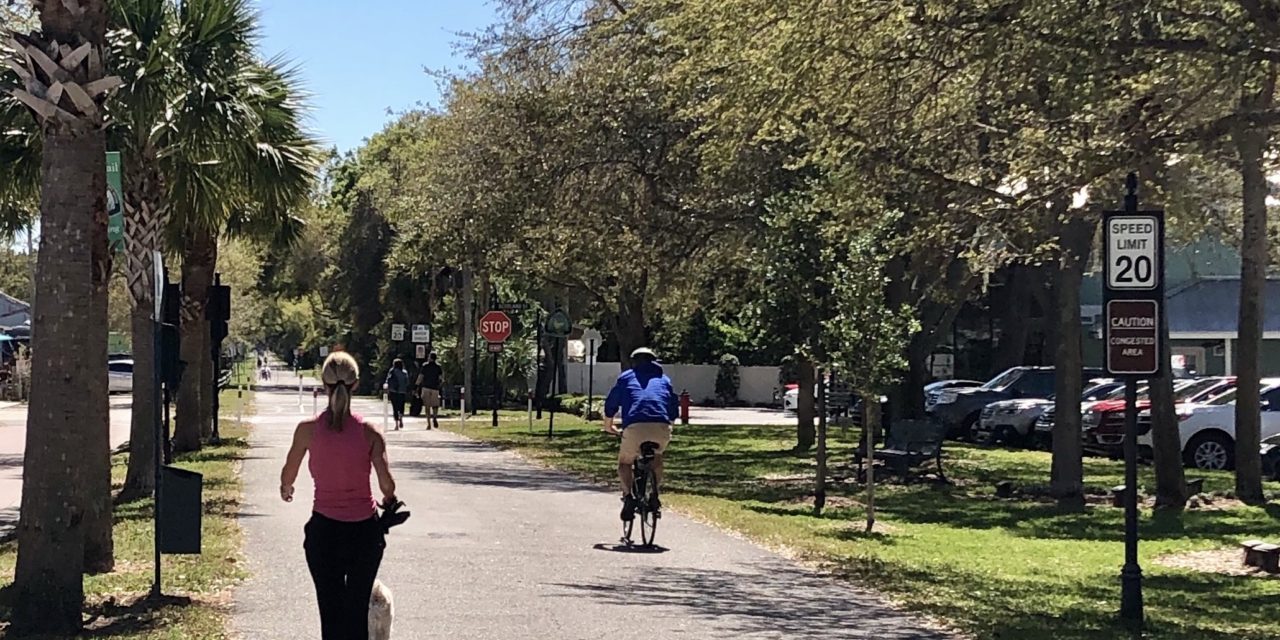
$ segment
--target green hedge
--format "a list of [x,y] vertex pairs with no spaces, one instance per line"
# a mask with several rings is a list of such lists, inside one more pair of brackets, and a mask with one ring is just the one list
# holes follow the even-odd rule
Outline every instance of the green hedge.
[[587,408],[587,396],[578,394],[566,394],[552,397],[548,404],[553,404],[557,411],[573,414],[591,420],[601,420],[604,399],[600,396],[595,396],[592,405],[592,411],[590,416],[584,416]]

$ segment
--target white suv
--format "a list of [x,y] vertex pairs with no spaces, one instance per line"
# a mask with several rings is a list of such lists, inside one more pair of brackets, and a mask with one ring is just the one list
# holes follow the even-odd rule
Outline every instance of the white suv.
[[[1184,405],[1179,407],[1179,429],[1185,463],[1196,468],[1220,470],[1235,468],[1235,409],[1236,389],[1212,399],[1208,403],[1196,405]],[[1261,399],[1261,437],[1265,439],[1280,434],[1280,378],[1267,378],[1262,380]],[[1150,446],[1152,437],[1148,433],[1139,437],[1139,444]]]

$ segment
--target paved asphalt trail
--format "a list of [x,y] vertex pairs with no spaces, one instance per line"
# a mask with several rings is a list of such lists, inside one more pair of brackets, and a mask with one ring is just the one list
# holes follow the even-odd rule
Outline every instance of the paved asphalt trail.
[[[940,639],[946,636],[924,629],[917,617],[890,609],[872,594],[810,573],[784,559],[724,533],[670,513],[662,519],[657,541],[671,547],[663,553],[630,553],[611,550],[620,533],[617,496],[447,432],[425,431],[421,420],[408,419],[404,431],[389,433],[390,453],[401,497],[409,506],[413,517],[391,533],[380,577],[394,591],[396,612],[394,638],[648,640],[655,638]],[[302,550],[302,527],[309,515],[310,478],[304,469],[292,505],[278,498],[278,474],[294,426],[301,417],[295,392],[258,392],[251,449],[243,469],[247,493],[242,515],[251,578],[235,593],[232,629],[245,640],[318,638],[318,616]],[[355,409],[379,422],[381,413],[376,402],[358,400]]]

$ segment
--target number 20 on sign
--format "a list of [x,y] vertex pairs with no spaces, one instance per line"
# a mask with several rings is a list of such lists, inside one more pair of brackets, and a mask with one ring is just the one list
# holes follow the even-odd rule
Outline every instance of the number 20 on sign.
[[1112,215],[1106,221],[1107,263],[1106,267],[1107,287],[1112,290],[1152,290],[1157,288],[1159,282],[1160,220],[1153,215]]

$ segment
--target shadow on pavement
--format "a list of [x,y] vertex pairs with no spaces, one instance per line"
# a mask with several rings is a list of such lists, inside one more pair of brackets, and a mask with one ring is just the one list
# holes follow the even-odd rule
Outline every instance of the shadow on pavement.
[[874,596],[860,594],[834,582],[779,563],[758,563],[739,572],[687,567],[650,567],[637,576],[639,583],[590,582],[557,584],[572,598],[589,597],[612,603],[624,603],[626,607],[648,606],[665,608],[693,618],[708,619],[716,626],[741,634],[757,634],[794,640],[813,640],[837,638],[891,640],[943,640],[949,636],[922,628],[922,619],[880,604]]
[[392,463],[393,470],[415,473],[420,478],[456,485],[484,486],[532,491],[587,492],[598,493],[603,490],[585,484],[580,480],[557,472],[517,465],[506,464],[484,467],[436,461],[430,462],[409,461]]
[[621,543],[616,544],[602,543],[598,543],[592,546],[595,550],[619,553],[638,554],[661,554],[670,550],[659,545],[646,546],[638,545],[629,545]]

